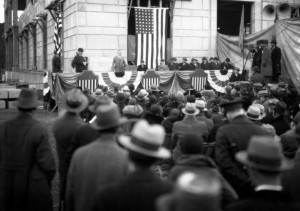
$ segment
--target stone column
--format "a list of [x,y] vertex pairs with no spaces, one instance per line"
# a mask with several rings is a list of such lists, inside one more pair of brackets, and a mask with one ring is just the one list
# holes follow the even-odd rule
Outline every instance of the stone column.
[[12,70],[15,71],[17,71],[19,68],[19,50],[18,33],[18,19],[17,15],[18,9],[18,2],[17,0],[13,0],[12,2],[13,18],[13,53],[13,66]]

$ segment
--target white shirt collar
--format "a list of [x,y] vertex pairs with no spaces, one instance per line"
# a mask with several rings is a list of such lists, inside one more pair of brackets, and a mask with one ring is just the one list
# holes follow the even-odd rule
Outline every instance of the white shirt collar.
[[260,185],[256,187],[255,190],[255,191],[268,190],[277,191],[281,191],[283,189],[281,185]]

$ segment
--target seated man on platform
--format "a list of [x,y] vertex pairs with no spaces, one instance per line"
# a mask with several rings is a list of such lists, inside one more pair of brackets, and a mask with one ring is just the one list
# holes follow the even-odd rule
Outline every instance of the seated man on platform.
[[190,65],[190,70],[193,70],[200,69],[200,64],[199,64],[197,59],[196,58],[192,58],[191,61],[192,61]]
[[209,65],[208,61],[206,57],[203,57],[202,59],[202,63],[200,65],[201,69],[205,70],[209,70]]
[[234,69],[234,71],[231,76],[229,80],[231,82],[242,81],[243,79],[242,75],[238,72],[240,72],[240,70],[238,67]]
[[143,59],[140,61],[140,65],[138,65],[137,70],[138,71],[143,71],[145,73],[146,72],[148,68]]
[[170,62],[168,64],[169,70],[173,71],[178,69],[178,64],[176,63],[177,59],[174,57],[172,58],[171,58]]
[[163,59],[160,60],[160,66],[159,64],[157,70],[160,71],[168,71],[169,69],[168,65],[165,64],[165,60]]
[[224,62],[222,62],[220,66],[221,66],[221,71],[228,71],[230,69],[234,69],[234,67],[230,61],[229,57],[228,59],[227,57]]
[[191,68],[189,64],[187,63],[187,59],[185,56],[182,60],[182,61],[183,62],[178,65],[178,69],[182,71],[186,70],[190,70]]
[[113,58],[112,67],[112,69],[115,73],[116,77],[123,77],[125,73],[125,70],[126,62],[124,58],[123,56],[122,58],[122,51],[120,50],[118,50],[117,54],[118,55]]

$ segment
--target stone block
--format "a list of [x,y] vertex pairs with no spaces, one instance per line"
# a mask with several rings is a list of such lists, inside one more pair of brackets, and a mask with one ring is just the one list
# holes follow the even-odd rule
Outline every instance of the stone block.
[[127,7],[125,6],[107,5],[103,5],[103,11],[106,12],[121,13],[127,14]]
[[209,30],[210,26],[209,22],[209,18],[204,18],[202,19],[203,23],[203,30]]
[[195,1],[182,1],[182,3],[181,8],[184,9],[202,9],[202,0],[197,0]]
[[202,44],[203,42],[202,46],[202,50],[209,50],[210,44],[210,39],[208,38],[202,38]]
[[107,26],[116,27],[118,26],[119,18],[115,13],[101,13],[91,12],[87,12],[87,26]]
[[210,0],[211,2],[211,11],[217,11],[217,0]]
[[181,29],[182,25],[182,21],[181,16],[176,16],[178,15],[174,16],[173,23],[173,29]]
[[8,91],[6,90],[0,89],[0,99],[7,99],[8,97]]
[[119,0],[119,5],[126,5],[127,7],[127,0]]
[[[119,42],[118,46],[118,49],[127,49],[127,35],[121,35],[123,36],[118,36],[118,44]],[[126,57],[127,53],[127,51],[124,51],[123,54],[124,57]]]
[[173,49],[182,49],[182,38],[180,37],[175,37],[174,35],[173,40]]
[[203,2],[203,6],[202,9],[205,10],[210,10],[210,6],[211,0],[203,0],[202,4]]
[[176,11],[176,15],[181,16],[194,16],[193,13],[195,11],[188,9],[179,9]]
[[[77,45],[84,49],[88,48],[87,47],[87,35],[77,35]],[[75,36],[74,37],[75,39]],[[73,40],[72,41],[73,43]]]
[[11,99],[18,98],[21,90],[19,89],[11,89],[9,90],[8,91],[8,98]]
[[88,35],[87,38],[87,49],[118,49],[118,36],[106,35]]
[[6,101],[4,100],[0,100],[0,109],[6,109]]
[[183,37],[182,40],[182,49],[189,50],[201,50],[202,48],[202,38],[196,37],[187,37],[189,38]]
[[185,29],[202,29],[202,18],[200,17],[182,17],[182,27],[180,28]]
[[107,28],[103,29],[103,33],[101,34],[105,34],[109,35],[107,34],[114,35],[127,35],[127,29],[125,28],[117,28],[105,27]]
[[78,26],[85,26],[86,24],[86,12],[79,12],[78,10],[77,15],[77,20]]
[[180,9],[182,6],[182,2],[180,1],[175,1],[175,9]]
[[119,14],[119,27],[126,27],[127,29],[127,23],[128,25],[127,18],[127,14],[126,13],[124,14]]
[[103,9],[103,5],[97,4],[82,4],[84,5],[82,9],[84,10],[82,11],[91,12],[101,12]]

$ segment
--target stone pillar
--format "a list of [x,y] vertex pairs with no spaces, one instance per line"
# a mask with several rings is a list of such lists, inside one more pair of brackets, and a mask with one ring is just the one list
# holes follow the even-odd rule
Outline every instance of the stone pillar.
[[12,27],[13,33],[13,66],[12,70],[15,71],[17,71],[19,68],[19,49],[18,32],[18,18],[17,14],[18,10],[18,2],[17,0],[13,0],[12,2],[13,18],[13,29]]

